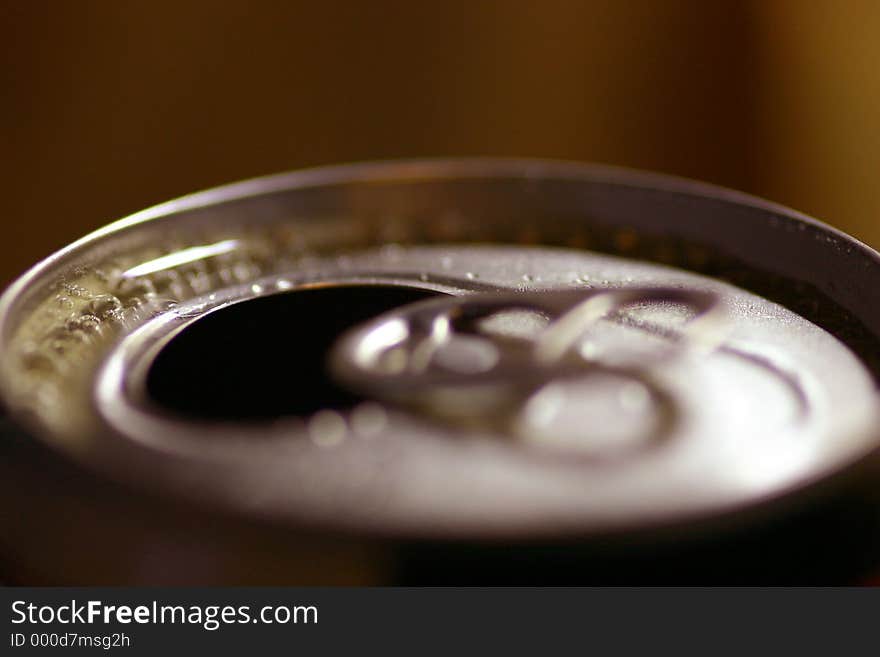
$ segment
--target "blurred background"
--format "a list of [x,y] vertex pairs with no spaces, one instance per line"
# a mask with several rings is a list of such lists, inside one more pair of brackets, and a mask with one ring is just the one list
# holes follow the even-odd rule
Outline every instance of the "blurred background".
[[217,184],[298,167],[355,160],[440,155],[518,155],[596,161],[669,172],[742,189],[806,211],[880,248],[880,4],[871,0],[806,0],[451,1],[429,3],[409,1],[144,1],[0,0],[0,145],[3,188],[0,197],[0,287],[41,258],[92,229],[154,203]]

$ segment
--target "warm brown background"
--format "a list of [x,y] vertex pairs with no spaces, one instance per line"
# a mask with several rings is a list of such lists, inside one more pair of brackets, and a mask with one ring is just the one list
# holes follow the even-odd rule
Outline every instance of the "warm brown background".
[[394,157],[469,154],[529,155],[600,161],[661,170],[741,188],[802,209],[880,246],[880,2],[860,1],[757,0],[453,2],[385,1],[314,2],[64,1],[0,0],[0,141],[3,189],[0,195],[0,285],[58,247],[108,221],[182,193],[246,177],[320,163]]

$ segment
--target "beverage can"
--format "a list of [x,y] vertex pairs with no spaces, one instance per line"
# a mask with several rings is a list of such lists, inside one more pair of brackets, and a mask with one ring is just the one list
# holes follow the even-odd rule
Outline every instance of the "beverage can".
[[467,159],[358,164],[283,174],[202,192],[137,213],[79,240],[28,271],[0,298],[0,395],[7,412],[4,502],[17,512],[3,550],[8,579],[54,583],[850,583],[880,564],[880,495],[876,481],[880,425],[877,383],[880,372],[880,255],[829,226],[765,201],[700,183],[608,167],[530,160]]

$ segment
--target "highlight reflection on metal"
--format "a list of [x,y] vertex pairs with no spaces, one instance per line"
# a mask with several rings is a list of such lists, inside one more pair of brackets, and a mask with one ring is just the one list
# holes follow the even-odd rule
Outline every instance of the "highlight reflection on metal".
[[121,275],[126,278],[135,278],[145,276],[223,254],[229,253],[237,248],[240,244],[239,240],[231,239],[211,244],[191,247],[165,255],[141,264],[126,271]]
[[[337,376],[352,387],[381,400],[410,406],[447,420],[494,426],[531,439],[562,407],[560,382],[589,378],[599,381],[598,389],[621,388],[617,395],[625,406],[645,406],[648,399],[661,409],[661,422],[646,423],[651,434],[668,424],[675,408],[670,396],[653,379],[652,370],[687,352],[706,353],[721,344],[726,333],[724,314],[716,294],[689,289],[636,287],[530,293],[489,293],[421,302],[393,311],[342,337],[332,358]],[[578,348],[592,324],[634,305],[644,303],[672,303],[693,309],[694,315],[682,328],[665,336],[670,346],[645,358],[642,353],[624,363],[610,364],[591,358],[587,350]],[[535,314],[545,320],[545,327],[533,321]],[[522,327],[531,312],[531,329]],[[582,417],[578,418],[589,423],[597,417]],[[507,331],[498,332],[507,319]],[[615,411],[612,407],[609,418],[613,423]],[[590,395],[579,395],[581,403]],[[511,325],[520,327],[511,334]]]

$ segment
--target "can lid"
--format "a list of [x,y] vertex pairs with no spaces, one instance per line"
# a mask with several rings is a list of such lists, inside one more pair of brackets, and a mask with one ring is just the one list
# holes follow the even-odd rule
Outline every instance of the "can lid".
[[[372,165],[293,174],[206,193],[147,211],[89,236],[33,269],[0,298],[0,396],[14,417],[67,456],[121,480],[296,526],[391,535],[472,538],[576,536],[637,529],[754,508],[839,473],[878,450],[880,418],[872,345],[880,345],[880,315],[865,295],[880,283],[880,257],[862,244],[786,210],[729,192],[614,170],[535,162],[467,161]],[[332,289],[381,291],[378,285],[438,294],[435,298],[369,313],[334,342],[330,374],[362,403],[257,423],[184,416],[156,402],[145,385],[158,354],[191,329],[254,299]],[[296,343],[312,316],[306,310],[288,325],[276,315],[272,332]],[[262,337],[259,324],[226,347],[244,352]],[[293,397],[310,385],[290,363],[287,385]],[[828,267],[817,271],[815,253],[825,254]],[[258,390],[257,377],[236,383]]]

